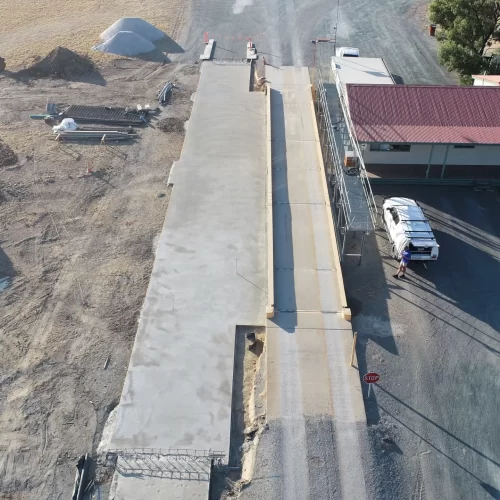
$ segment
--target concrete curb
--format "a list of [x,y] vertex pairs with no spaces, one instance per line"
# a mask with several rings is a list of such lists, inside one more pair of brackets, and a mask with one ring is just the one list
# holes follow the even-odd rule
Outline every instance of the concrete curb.
[[207,60],[211,60],[213,56],[213,52],[215,43],[215,39],[210,39],[208,43],[206,45],[204,51],[204,53],[200,55],[200,59],[203,61]]
[[[337,282],[341,299],[342,313],[343,318],[350,321],[351,319],[351,312],[348,306],[345,292],[345,288],[338,249],[338,244],[332,220],[332,224],[329,224],[329,230],[332,248],[333,250],[335,263],[337,270]],[[323,169],[322,182],[325,199],[325,201],[331,212],[331,204],[329,192],[324,169],[324,163],[316,117],[314,105],[314,89],[312,83],[309,88],[311,96],[310,105],[311,112],[313,115],[314,129],[314,133],[317,146],[318,156]]]
[[266,176],[266,209],[267,243],[268,301],[267,299],[266,314],[267,318],[272,318],[274,315],[274,261],[273,228],[273,203],[272,180],[272,149],[271,126],[271,90],[268,84],[266,86],[266,163],[267,169]]

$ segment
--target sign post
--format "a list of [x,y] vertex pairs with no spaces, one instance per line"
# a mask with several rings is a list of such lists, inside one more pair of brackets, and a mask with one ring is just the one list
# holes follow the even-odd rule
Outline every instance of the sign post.
[[363,376],[363,381],[369,385],[368,392],[368,396],[366,397],[370,398],[371,394],[371,388],[372,384],[377,383],[380,379],[380,375],[374,372],[369,372]]

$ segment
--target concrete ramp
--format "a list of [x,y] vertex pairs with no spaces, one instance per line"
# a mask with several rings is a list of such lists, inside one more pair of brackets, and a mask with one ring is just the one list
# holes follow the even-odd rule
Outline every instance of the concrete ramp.
[[344,319],[346,300],[333,228],[332,216],[315,119],[308,68],[267,68],[271,91],[272,179],[273,199],[275,316],[267,322],[268,398],[268,430],[261,436],[255,476],[269,478],[265,482],[256,481],[249,490],[254,494],[244,498],[266,498],[270,500],[296,500],[367,499],[362,467],[365,415],[358,372],[350,367],[350,356],[353,336],[350,323]]
[[[161,236],[117,415],[111,446],[122,458],[128,454],[140,454],[142,448],[214,450],[226,455],[229,451],[235,331],[236,325],[264,325],[266,303],[265,164],[265,94],[249,92],[250,65],[206,63],[202,67],[201,76],[180,161],[176,163],[172,178],[173,190]],[[166,462],[160,457],[153,468],[165,472],[149,477],[145,468],[135,480],[117,469],[117,491],[127,491],[126,499],[207,498],[208,477],[178,477],[162,469]]]

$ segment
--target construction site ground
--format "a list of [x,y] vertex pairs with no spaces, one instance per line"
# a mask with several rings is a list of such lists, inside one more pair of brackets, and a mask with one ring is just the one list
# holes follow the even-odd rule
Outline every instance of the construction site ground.
[[[0,75],[0,139],[17,154],[18,163],[0,168],[0,343],[2,355],[0,368],[0,498],[12,500],[69,498],[77,459],[82,454],[96,450],[109,412],[118,404],[137,327],[137,320],[150,278],[156,242],[164,220],[170,195],[167,180],[171,164],[180,156],[184,133],[178,122],[188,120],[199,75],[199,66],[192,64],[162,64],[137,60],[119,59],[99,65],[99,73],[78,82],[45,79],[22,82]],[[156,104],[156,92],[169,80],[177,84],[170,103],[148,127],[140,128],[138,140],[119,145],[59,144],[51,139],[51,128],[42,121],[30,120],[29,113],[43,113],[47,102],[116,106]],[[176,118],[170,128],[168,120],[158,127],[160,119]]]
[[77,0],[67,0],[60,2],[53,0],[39,0],[35,2],[28,0],[19,0],[15,2],[8,0],[0,0],[0,11],[2,15],[2,29],[0,33],[1,57],[5,58],[8,71],[16,71],[22,67],[31,64],[47,54],[56,46],[62,46],[84,55],[88,55],[95,61],[111,61],[116,57],[92,51],[91,47],[99,42],[99,35],[121,17],[139,17],[153,24],[168,35],[161,43],[161,48],[166,48],[169,53],[183,51],[173,40],[178,40],[184,26],[185,19],[189,16],[191,3],[184,0],[169,0],[162,2],[155,0],[143,0],[139,2],[131,0],[109,0],[105,3],[98,0],[88,0],[84,2]]

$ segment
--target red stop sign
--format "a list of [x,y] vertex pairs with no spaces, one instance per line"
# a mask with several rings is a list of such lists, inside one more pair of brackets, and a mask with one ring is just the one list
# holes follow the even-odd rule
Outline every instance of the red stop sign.
[[378,374],[374,372],[369,372],[363,376],[363,381],[366,383],[370,384],[378,382],[380,378],[379,374]]

